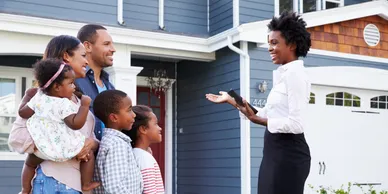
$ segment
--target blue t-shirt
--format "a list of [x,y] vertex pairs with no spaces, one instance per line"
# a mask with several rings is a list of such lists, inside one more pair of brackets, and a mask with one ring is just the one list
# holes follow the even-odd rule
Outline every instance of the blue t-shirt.
[[[106,90],[107,90],[107,89],[104,83],[102,83],[103,85],[103,87],[100,87],[96,82],[97,90],[98,88],[98,93],[100,93]],[[105,128],[105,124],[102,122],[101,123],[101,129],[104,129]]]

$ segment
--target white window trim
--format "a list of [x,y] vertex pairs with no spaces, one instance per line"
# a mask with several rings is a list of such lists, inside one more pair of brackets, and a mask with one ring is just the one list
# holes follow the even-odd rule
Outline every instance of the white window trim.
[[[9,67],[7,66],[0,66],[0,78],[6,78],[15,79],[16,88],[15,91],[16,100],[15,103],[17,106],[20,102],[22,97],[21,86],[22,88],[22,78],[25,77],[26,79],[26,89],[30,88],[32,85],[33,76],[32,69],[30,68]],[[25,160],[26,155],[24,154],[19,154],[15,152],[8,152],[0,151],[0,161],[4,161],[5,160],[7,161],[12,160],[14,161]]]
[[[317,8],[316,12],[317,11],[326,9],[326,2],[329,2],[338,4],[339,7],[343,7],[344,5],[344,0],[316,0]],[[303,14],[303,0],[292,0],[293,2],[293,10],[294,10],[299,13]],[[274,14],[275,16],[279,16],[280,14],[279,5],[280,7],[280,0],[274,0]]]

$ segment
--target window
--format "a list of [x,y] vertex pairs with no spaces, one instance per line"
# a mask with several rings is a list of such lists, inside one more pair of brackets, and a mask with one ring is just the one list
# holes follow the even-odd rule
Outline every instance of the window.
[[358,96],[345,92],[336,92],[338,93],[333,93],[326,95],[326,105],[344,106],[351,107],[360,107],[360,99]]
[[388,109],[387,103],[388,101],[388,96],[379,96],[377,97],[371,98],[370,106],[371,108],[382,109]]
[[315,104],[315,94],[311,92],[310,95],[310,99],[309,104]]
[[16,92],[16,79],[8,78],[0,78],[0,151],[7,151],[9,150],[7,142],[8,142],[8,135],[14,121],[15,121],[16,115],[16,103],[17,99]]
[[329,9],[344,6],[344,0],[275,0],[275,15],[279,15],[284,11],[294,11],[300,13],[306,13],[320,10],[325,9]]

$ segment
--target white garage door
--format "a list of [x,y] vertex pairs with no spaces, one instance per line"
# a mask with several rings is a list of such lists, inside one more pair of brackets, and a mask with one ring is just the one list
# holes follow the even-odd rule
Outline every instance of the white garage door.
[[[379,69],[358,67],[318,67],[316,68],[308,68],[307,72],[312,82],[311,100],[305,116],[306,127],[305,132],[306,138],[311,150],[312,161],[310,174],[306,182],[305,193],[317,193],[319,186],[330,187],[337,189],[344,185],[345,190],[349,181],[352,185],[350,194],[363,193],[359,187],[353,184],[361,184],[366,192],[371,184],[374,188],[388,190],[388,147],[388,132],[386,124],[388,120],[388,71]],[[314,185],[314,190],[309,187]]]
[[[386,162],[388,158],[388,152],[384,151],[388,148],[388,132],[386,125],[388,117],[387,92],[379,91],[353,89],[337,87],[320,86],[312,85],[312,95],[307,114],[305,115],[306,127],[305,133],[307,141],[310,146],[312,158],[312,165],[310,175],[306,183],[308,188],[309,183],[316,187],[321,185],[328,187],[339,188],[343,183],[346,189],[347,183],[366,185],[374,185],[374,187],[388,189],[388,166]],[[352,186],[353,193],[361,193],[361,189],[356,186]]]

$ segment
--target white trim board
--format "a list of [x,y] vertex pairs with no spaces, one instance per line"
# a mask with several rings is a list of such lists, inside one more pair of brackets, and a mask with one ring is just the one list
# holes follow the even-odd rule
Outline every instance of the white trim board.
[[[168,50],[168,56],[179,58],[208,61],[215,60],[215,51],[225,47],[228,45],[227,37],[231,37],[233,43],[244,41],[258,43],[267,43],[267,25],[270,20],[263,21],[253,22],[239,25],[216,35],[206,38],[172,34],[161,31],[156,32],[137,30],[120,27],[107,26],[108,29],[115,43],[127,46],[151,48],[164,49]],[[9,32],[8,34],[21,34],[26,39],[34,39],[28,36],[39,37],[39,45],[34,48],[28,45],[24,48],[24,41],[13,41],[15,48],[20,49],[25,53],[42,54],[44,50],[39,47],[45,47],[50,37],[65,34],[76,36],[77,32],[85,23],[35,17],[18,15],[12,14],[0,13],[0,33]],[[337,8],[307,13],[301,15],[307,23],[307,27],[312,27],[354,19],[375,15],[388,19],[388,1],[372,1],[364,3]],[[6,41],[4,36],[0,36],[0,41]],[[2,50],[0,53],[9,53],[5,50]],[[148,51],[143,49],[142,53],[148,53]],[[155,51],[150,51],[150,54],[155,54]],[[181,53],[175,56],[174,52]],[[234,0],[234,5],[238,2]],[[237,17],[233,19],[237,22]],[[237,6],[234,12],[237,12]]]
[[[357,60],[374,62],[383,63],[387,63],[388,65],[388,59],[386,58],[375,57],[363,55],[353,54],[337,52],[333,51],[329,51],[317,49],[310,49],[310,51],[308,53],[307,57],[309,57],[309,54],[313,54],[325,56],[330,56],[334,57],[350,59]],[[257,44],[258,47],[263,48],[268,48],[268,45],[266,44]]]
[[343,66],[331,66],[327,67],[312,67],[306,68],[306,72],[309,77],[311,83],[317,85],[321,85],[342,87],[362,89],[371,90],[388,91],[388,85],[385,83],[388,83],[388,70],[384,70],[380,69],[363,67]]
[[[169,89],[166,94],[166,104],[165,125],[165,193],[172,193],[173,189],[173,165],[172,167],[173,161],[172,163],[173,157],[173,122],[173,109],[172,111],[173,103],[173,96],[172,89]],[[146,77],[141,76],[137,76],[137,86],[141,86],[148,87],[146,79]],[[173,83],[176,81],[172,79]]]

